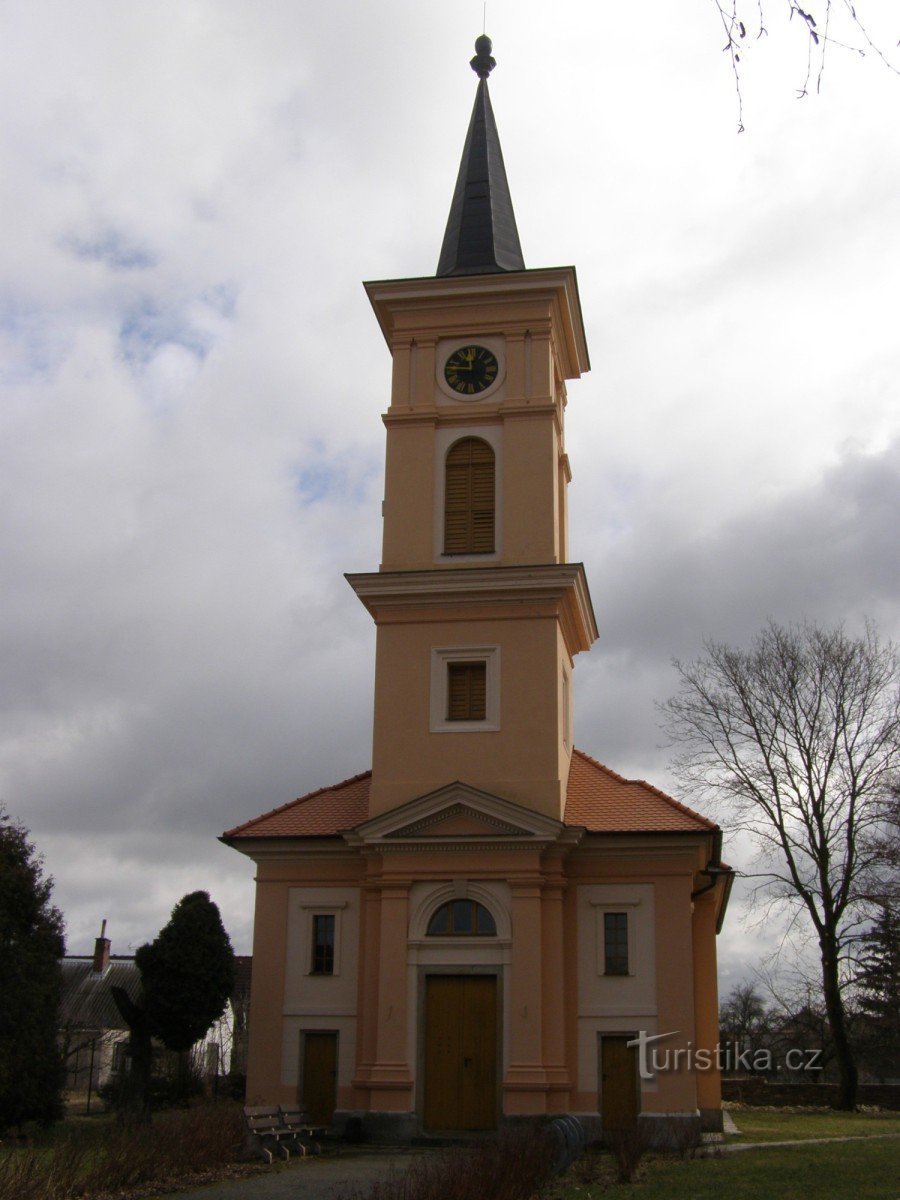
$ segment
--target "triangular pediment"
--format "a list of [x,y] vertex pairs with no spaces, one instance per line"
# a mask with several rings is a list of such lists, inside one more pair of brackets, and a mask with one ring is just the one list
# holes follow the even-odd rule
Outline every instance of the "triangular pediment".
[[467,804],[457,803],[441,808],[437,812],[405,825],[387,835],[392,838],[415,837],[492,837],[501,836],[512,837],[533,836],[533,832],[519,824],[515,824],[492,817]]
[[460,782],[455,782],[361,824],[344,836],[356,846],[390,849],[468,845],[538,846],[571,839],[573,832],[561,823],[508,800]]

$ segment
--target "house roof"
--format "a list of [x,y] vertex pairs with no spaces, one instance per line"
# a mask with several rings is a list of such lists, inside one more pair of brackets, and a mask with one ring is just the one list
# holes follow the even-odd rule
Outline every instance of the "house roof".
[[[576,748],[572,755],[564,817],[564,825],[586,828],[591,833],[648,833],[657,832],[704,833],[716,831],[718,826],[643,780],[627,780]],[[368,801],[372,774],[368,771],[301,797],[227,831],[222,837],[226,841],[261,838],[332,837],[355,827],[368,819]]]
[[[66,956],[61,961],[63,984],[59,1020],[59,1025],[82,1029],[129,1029],[112,996],[112,987],[122,987],[133,1002],[137,1002],[141,993],[141,975],[133,956],[112,956],[104,971],[95,971],[93,956]],[[252,967],[252,956],[234,956],[235,975],[231,998],[233,1007],[248,1004]]]
[[111,988],[122,987],[132,1001],[136,1001],[141,991],[141,978],[133,957],[112,957],[103,972],[93,970],[93,956],[80,957],[72,956],[61,959],[63,986],[59,1020],[60,1026],[70,1026],[82,1029],[116,1029],[127,1030],[127,1025],[113,1000]]
[[649,832],[711,832],[718,829],[716,824],[645,781],[626,779],[580,750],[574,749],[571,761],[563,823],[572,826],[583,826],[590,832],[613,833]]

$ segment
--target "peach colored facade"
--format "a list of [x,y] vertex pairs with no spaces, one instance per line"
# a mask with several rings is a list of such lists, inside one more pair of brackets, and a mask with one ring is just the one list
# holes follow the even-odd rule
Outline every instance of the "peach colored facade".
[[[717,831],[642,784],[631,784],[608,773],[593,787],[603,769],[576,751],[596,826],[622,826],[636,789],[647,795],[639,819],[669,827],[655,832],[595,831],[553,819],[480,790],[454,783],[331,836],[304,833],[304,809],[323,799],[341,817],[363,815],[368,797],[360,795],[349,809],[341,802],[344,785],[286,807],[228,836],[258,863],[248,1100],[301,1103],[299,1066],[304,1031],[326,1028],[338,1032],[337,1114],[362,1116],[372,1134],[407,1136],[423,1130],[424,985],[427,975],[486,973],[496,977],[500,1010],[496,1114],[502,1118],[571,1112],[599,1128],[603,1086],[599,1066],[602,1037],[676,1031],[667,1049],[714,1048],[717,1038],[715,932],[724,892],[703,873],[715,858]],[[720,1100],[718,1073],[675,1069],[640,1082],[640,1118],[700,1115],[709,1127],[716,1127]],[[429,938],[428,921],[435,910],[452,898],[471,898],[488,908],[496,922],[496,937]],[[333,976],[317,979],[309,972],[308,914],[337,912],[340,962]],[[631,942],[628,974],[611,977],[604,973],[601,918],[604,911],[626,911]]]
[[[721,835],[712,823],[642,782],[626,781],[572,747],[573,659],[595,642],[597,631],[584,570],[567,559],[567,488],[571,475],[564,437],[567,385],[589,369],[574,268],[566,267],[379,282],[365,285],[394,362],[387,413],[383,557],[379,571],[347,577],[377,627],[372,771],[291,803],[228,832],[223,839],[256,861],[257,878],[247,1102],[305,1104],[314,1086],[303,1061],[311,1034],[335,1038],[334,1122],[359,1117],[369,1137],[408,1137],[435,1126],[435,1091],[459,1093],[456,1128],[494,1127],[509,1119],[573,1112],[598,1132],[637,1090],[630,1119],[720,1122],[719,1073],[684,1066],[640,1073],[634,1046],[626,1054],[631,1080],[611,1069],[613,1042],[663,1034],[667,1050],[714,1050],[718,1035],[715,938],[727,898],[729,872],[720,865]],[[493,551],[444,553],[448,453],[464,438],[489,446],[494,468]],[[451,1031],[438,1024],[427,981],[488,977],[497,1037],[478,1038],[475,1010],[449,986]],[[449,665],[475,661],[484,672],[485,702],[470,720],[450,719],[446,698]],[[448,385],[450,356],[472,346],[489,351],[495,374],[476,394],[463,396]],[[485,928],[437,932],[438,914],[486,912]],[[324,918],[334,937],[324,970],[314,944]]]

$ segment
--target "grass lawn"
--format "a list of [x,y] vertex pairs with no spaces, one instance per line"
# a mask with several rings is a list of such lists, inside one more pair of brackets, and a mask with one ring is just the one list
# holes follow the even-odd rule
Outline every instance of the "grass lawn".
[[[585,1165],[576,1165],[554,1195],[554,1200],[723,1200],[861,1200],[897,1200],[900,1195],[900,1142],[893,1140],[765,1149],[725,1154],[719,1158],[691,1160],[651,1159],[640,1166],[633,1184],[610,1184],[608,1175],[594,1183],[587,1181]],[[598,1161],[611,1169],[611,1162],[605,1155]]]
[[[750,1142],[850,1136],[870,1136],[878,1134],[900,1133],[900,1113],[888,1112],[878,1114],[829,1112],[791,1113],[742,1109],[731,1114],[742,1136],[741,1141]],[[900,1197],[900,1186],[896,1193]]]

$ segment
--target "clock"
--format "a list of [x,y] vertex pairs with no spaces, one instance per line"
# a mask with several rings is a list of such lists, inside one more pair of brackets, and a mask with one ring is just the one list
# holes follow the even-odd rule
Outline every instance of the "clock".
[[484,346],[474,345],[467,345],[454,350],[447,358],[444,365],[444,377],[447,384],[452,390],[462,396],[473,396],[485,391],[493,385],[498,378],[499,364],[496,355]]

